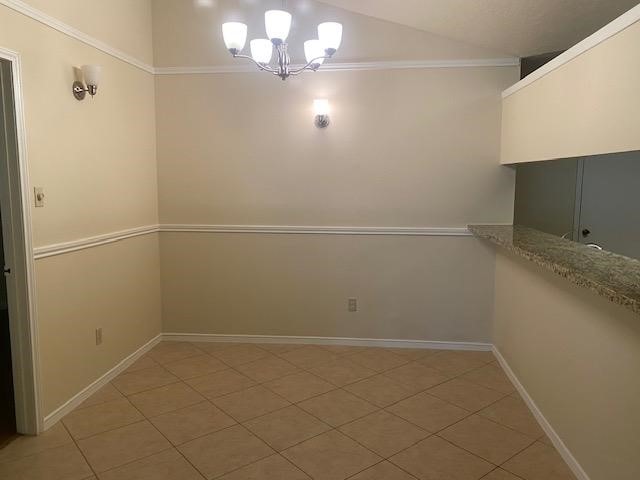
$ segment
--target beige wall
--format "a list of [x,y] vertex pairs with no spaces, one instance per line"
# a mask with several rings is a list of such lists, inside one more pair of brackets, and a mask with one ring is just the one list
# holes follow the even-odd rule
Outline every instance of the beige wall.
[[640,81],[640,23],[636,23],[621,32],[504,99],[502,123],[502,163],[515,163],[636,150],[640,150],[640,97],[636,94]]
[[[155,150],[154,80],[151,75],[26,17],[6,7],[0,6],[0,45],[21,54],[30,185],[43,187],[46,195],[44,208],[32,208],[34,246],[43,246],[139,226],[157,223],[157,176]],[[118,244],[36,261],[36,277],[43,413],[48,414],[160,332],[158,238],[152,235],[143,239],[128,240]],[[73,67],[84,63],[100,63],[104,69],[104,80],[97,96],[78,103],[72,96]],[[96,347],[94,333],[96,327],[103,327],[104,344]]]
[[592,480],[634,480],[640,477],[640,435],[640,410],[638,406],[640,387],[638,376],[640,365],[640,320],[639,316],[524,260],[499,253],[496,266],[496,292],[494,342],[536,404]]
[[[493,277],[494,252],[471,237],[418,237],[290,235],[200,234],[164,233],[161,240],[163,287],[163,325],[165,332],[366,338],[474,342],[490,342],[490,325],[493,308]],[[359,312],[347,313],[347,297],[358,297]]]
[[[402,60],[498,58],[505,55],[490,50],[453,41],[436,35],[353,13],[312,0],[287,2],[286,8],[293,14],[292,30],[288,40],[293,63],[302,63],[304,59],[303,42],[317,37],[317,24],[323,21],[340,21],[344,27],[343,44],[335,58],[335,62]],[[239,64],[226,50],[222,37],[221,24],[227,21],[241,21],[248,24],[248,39],[265,38],[264,11],[271,8],[282,9],[282,0],[262,0],[258,2],[248,2],[236,0],[215,0],[208,6],[198,6],[200,2],[193,0],[153,0],[154,51],[156,67],[185,66],[231,65]],[[248,42],[245,53],[249,52]]]
[[[498,165],[500,91],[516,79],[517,68],[479,68],[320,73],[285,83],[259,74],[161,76],[156,78],[160,204],[161,223],[182,224],[463,227],[472,222],[508,222],[512,219],[513,171]],[[205,233],[162,233],[163,320],[165,331],[206,333],[341,336],[456,341],[489,341],[493,269],[492,254],[479,247],[475,239],[442,237],[392,238],[266,235],[224,235]],[[332,105],[332,125],[325,131],[313,126],[312,102],[315,97],[328,97]],[[356,295],[365,310],[355,317],[346,314],[346,299]]]
[[147,64],[153,64],[153,50],[151,8],[152,0],[24,0],[25,3],[60,21],[113,47]]

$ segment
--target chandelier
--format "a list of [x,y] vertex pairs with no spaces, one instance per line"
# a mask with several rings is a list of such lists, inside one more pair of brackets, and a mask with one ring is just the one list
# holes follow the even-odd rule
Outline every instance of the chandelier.
[[[232,22],[224,23],[222,27],[225,45],[234,58],[241,58],[248,59],[254,62],[260,70],[271,73],[285,80],[290,76],[295,76],[306,70],[317,71],[325,60],[332,58],[340,46],[342,39],[342,24],[334,22],[326,22],[318,25],[318,39],[309,40],[304,43],[304,50],[307,64],[297,68],[292,68],[286,41],[290,31],[292,19],[291,13],[281,10],[270,10],[265,12],[265,23],[268,39],[255,39],[250,42],[251,56],[241,54],[247,40],[247,25],[239,22]],[[271,65],[274,48],[277,54],[277,64]]]

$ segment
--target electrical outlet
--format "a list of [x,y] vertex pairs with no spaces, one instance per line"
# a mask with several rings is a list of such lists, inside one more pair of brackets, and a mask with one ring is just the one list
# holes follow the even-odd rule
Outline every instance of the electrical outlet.
[[349,298],[348,301],[348,311],[351,312],[357,312],[358,310],[358,303],[356,298]]
[[97,328],[95,331],[95,337],[96,345],[98,345],[102,344],[102,328]]
[[44,207],[44,201],[45,197],[44,192],[42,187],[35,187],[34,190],[34,206],[37,207]]

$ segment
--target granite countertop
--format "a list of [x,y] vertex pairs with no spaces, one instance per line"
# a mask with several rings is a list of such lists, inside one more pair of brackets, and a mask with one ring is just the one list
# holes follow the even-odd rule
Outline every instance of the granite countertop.
[[469,225],[469,230],[476,236],[500,246],[517,255],[525,258],[563,277],[579,286],[587,288],[615,303],[630,309],[640,315],[640,261],[620,255],[596,249],[530,228],[519,226],[493,225]]

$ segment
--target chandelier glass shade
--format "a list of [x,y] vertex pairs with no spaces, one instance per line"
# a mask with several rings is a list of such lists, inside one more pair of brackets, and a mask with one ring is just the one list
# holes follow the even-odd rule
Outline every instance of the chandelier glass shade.
[[[265,26],[268,39],[255,39],[250,42],[251,56],[240,54],[246,45],[247,37],[247,25],[237,22],[229,22],[222,25],[223,36],[226,47],[234,58],[248,59],[254,62],[259,69],[274,74],[283,80],[309,70],[314,71],[318,70],[325,60],[329,59],[336,53],[342,42],[342,24],[335,22],[329,22],[321,23],[318,27],[318,38],[307,41],[304,45],[306,64],[296,68],[292,68],[286,40],[290,32],[292,20],[291,14],[282,10],[270,10],[265,13]],[[277,64],[272,64],[274,49],[277,54]]]

